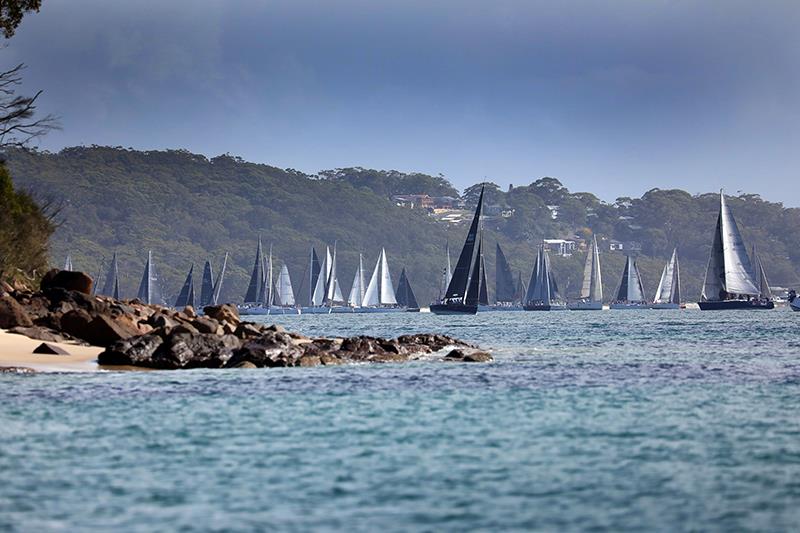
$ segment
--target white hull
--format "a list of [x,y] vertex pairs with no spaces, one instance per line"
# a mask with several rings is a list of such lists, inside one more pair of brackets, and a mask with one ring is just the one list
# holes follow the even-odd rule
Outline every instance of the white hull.
[[406,312],[410,310],[403,307],[334,307],[332,312],[338,314],[365,314],[388,313]]
[[681,305],[676,303],[654,303],[649,306],[652,309],[681,309]]
[[239,314],[243,316],[254,315],[295,315],[300,314],[300,309],[293,307],[278,307],[280,306],[267,307],[259,306],[247,307],[242,306],[238,308]]
[[611,309],[621,310],[644,309],[649,309],[652,305],[644,302],[635,302],[623,303],[613,303],[608,307]]
[[602,302],[596,302],[584,301],[582,302],[573,302],[568,304],[568,310],[602,310],[603,306]]
[[300,310],[300,314],[332,314],[332,307],[318,306],[320,307],[302,307]]
[[504,311],[524,311],[522,305],[478,305],[478,312]]

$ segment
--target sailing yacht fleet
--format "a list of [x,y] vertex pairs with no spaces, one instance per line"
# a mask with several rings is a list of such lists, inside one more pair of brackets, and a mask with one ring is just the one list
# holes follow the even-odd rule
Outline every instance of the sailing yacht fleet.
[[[599,249],[596,235],[592,236],[587,250],[579,299],[568,301],[560,291],[546,246],[542,243],[537,246],[536,257],[527,287],[520,272],[515,276],[499,243],[495,246],[495,302],[489,303],[482,221],[484,193],[482,189],[463,245],[454,269],[451,263],[449,241],[445,247],[445,263],[442,269],[439,298],[429,306],[431,313],[445,315],[474,314],[480,311],[514,311],[603,310],[604,302]],[[358,262],[347,299],[338,280],[337,242],[320,254],[311,246],[306,271],[301,279],[302,296],[296,295],[286,262],[274,270],[272,245],[267,253],[259,236],[250,279],[239,313],[253,315],[359,313],[390,313],[421,310],[404,267],[394,288],[386,249],[381,248],[371,275],[365,268],[363,254],[359,254]],[[765,269],[754,246],[749,256],[736,223],[721,190],[719,209],[699,307],[703,310],[748,309],[773,309],[774,304]],[[678,251],[676,247],[664,267],[653,299],[648,299],[636,258],[628,255],[613,299],[607,307],[622,310],[683,308]],[[194,265],[190,267],[173,307],[218,305],[228,259],[227,253],[215,279],[210,259],[204,263],[199,298],[195,294]],[[167,306],[151,251],[148,252],[143,273],[136,297],[143,302]],[[94,286],[97,293],[120,299],[120,277],[118,257],[114,252],[102,282]],[[800,299],[789,297],[792,310],[800,310]],[[68,255],[63,269],[72,270],[72,257]],[[96,278],[102,278],[102,267]]]

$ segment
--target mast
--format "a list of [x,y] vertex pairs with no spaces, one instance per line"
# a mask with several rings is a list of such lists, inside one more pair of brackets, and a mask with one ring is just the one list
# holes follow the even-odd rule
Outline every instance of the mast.
[[674,249],[671,257],[669,261],[665,266],[655,294],[654,303],[680,303],[680,291],[679,270],[677,256],[677,249]]
[[540,244],[537,251],[536,263],[532,275],[530,284],[528,289],[527,302],[531,302],[544,305],[549,305],[556,300],[560,300],[557,284],[551,270],[549,256],[544,244]]
[[266,285],[265,296],[266,296],[265,305],[268,307],[274,304],[273,281],[273,247],[272,242],[270,245],[268,261],[268,266],[266,272],[265,287]]
[[259,235],[256,253],[250,280],[244,301],[245,303],[254,304],[259,303],[259,297],[261,292],[263,280],[263,258],[261,237]]
[[363,254],[359,253],[359,260],[352,286],[348,299],[348,305],[352,307],[360,307],[364,300],[365,290],[363,264]]
[[467,295],[472,288],[472,282],[473,273],[478,276],[474,284],[476,289],[473,303],[477,303],[480,280],[480,256],[475,254],[475,248],[479,241],[480,220],[484,194],[484,187],[482,187],[475,213],[462,249],[446,291],[444,300],[465,303],[473,299]]
[[[480,305],[489,305],[488,288],[486,277],[485,257],[481,249],[480,258],[480,266],[481,268],[480,273],[481,277],[480,281],[479,302]],[[481,243],[483,239],[483,237],[481,233]]]
[[446,278],[445,287],[445,291],[451,280],[453,275],[451,263],[450,251],[449,244],[449,239],[446,242],[446,263],[445,280]]
[[325,288],[325,294],[322,302],[330,304],[343,302],[343,298],[337,275],[337,244],[335,241],[333,255],[330,262],[327,284]]
[[482,239],[478,235],[478,246],[469,276],[469,281],[464,301],[465,305],[477,305],[479,302],[481,286],[482,246]]
[[217,305],[219,303],[219,299],[221,291],[222,283],[226,269],[227,262],[228,258],[228,254],[226,251],[224,258],[222,267],[214,285],[213,300],[213,305]]
[[319,266],[319,270],[313,291],[311,302],[312,306],[319,306],[323,304],[325,298],[328,279],[328,276],[330,272],[330,262],[331,258],[329,249],[326,245],[326,252],[323,257],[322,262]]

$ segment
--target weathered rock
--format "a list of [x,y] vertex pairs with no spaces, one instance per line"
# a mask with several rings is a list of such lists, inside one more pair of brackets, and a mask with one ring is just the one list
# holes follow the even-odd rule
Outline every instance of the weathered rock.
[[183,323],[178,325],[171,329],[170,334],[173,335],[184,334],[195,335],[201,332],[192,325],[187,323]]
[[195,328],[201,333],[205,333],[218,335],[222,335],[223,333],[222,327],[218,321],[212,318],[204,317],[199,317],[191,321],[191,325]]
[[381,354],[377,354],[369,357],[368,359],[370,362],[383,363],[387,363],[404,362],[408,360],[410,356],[401,354],[391,353],[385,353]]
[[66,339],[55,331],[45,327],[37,326],[26,327],[18,326],[9,330],[10,333],[23,335],[32,339],[53,342],[64,342]]
[[344,363],[344,361],[334,355],[330,354],[323,354],[319,356],[319,357],[322,364],[327,366],[332,365],[340,365]]
[[68,351],[58,346],[45,343],[42,343],[34,349],[32,353],[37,354],[60,355],[70,355]]
[[159,347],[153,355],[153,363],[155,368],[173,369],[184,368],[220,368],[226,364],[235,350],[239,348],[239,340],[231,335],[219,335],[207,333],[201,333],[196,335],[180,334],[172,334]]
[[60,288],[72,291],[76,291],[87,295],[91,294],[93,282],[92,278],[85,273],[72,271],[61,271],[54,269],[46,273],[42,279],[41,284],[41,290],[52,288]]
[[236,325],[240,323],[240,319],[237,308],[233,305],[229,304],[222,304],[224,305],[210,306],[206,306],[203,310],[205,316],[216,320],[221,323],[227,322],[233,325]]
[[192,319],[197,318],[197,314],[195,310],[192,306],[185,306],[183,310],[183,314],[190,319]]
[[247,369],[253,369],[258,368],[256,365],[248,361],[242,361],[228,368]]
[[155,328],[173,328],[178,325],[178,322],[163,312],[157,312],[150,315],[147,320],[146,323],[150,325]]
[[124,365],[148,367],[153,367],[153,355],[159,347],[164,341],[159,335],[147,334],[115,342],[98,355],[98,363],[102,365]]
[[0,366],[0,373],[28,374],[36,373],[37,371],[31,368],[26,367],[12,366],[8,367]]
[[311,355],[302,355],[295,361],[295,366],[304,367],[309,367],[318,366],[322,364],[321,358],[319,356]]
[[73,336],[97,346],[108,346],[116,341],[139,335],[140,333],[134,325],[121,321],[117,321],[107,315],[97,315],[93,317],[80,308],[67,313],[60,319],[62,330]]
[[297,358],[303,355],[303,349],[293,344],[291,338],[283,333],[268,332],[260,337],[245,342],[240,349],[235,352],[228,363],[230,367],[242,361],[249,361],[259,367],[269,367],[292,366]]
[[86,311],[82,309],[74,309],[62,315],[59,322],[61,331],[65,332],[74,337],[91,342],[88,338],[92,336],[90,325],[92,321],[92,316]]
[[14,298],[9,295],[5,294],[0,297],[0,328],[5,329],[11,328],[19,326],[25,327],[29,327],[33,325],[32,320],[22,305],[17,302]]
[[340,357],[357,361],[362,360],[366,360],[375,355],[387,353],[381,345],[382,339],[366,336],[357,336],[343,339],[340,349],[337,353]]
[[487,352],[475,349],[463,349],[457,348],[450,351],[443,359],[444,361],[455,362],[489,362],[493,360],[492,356]]

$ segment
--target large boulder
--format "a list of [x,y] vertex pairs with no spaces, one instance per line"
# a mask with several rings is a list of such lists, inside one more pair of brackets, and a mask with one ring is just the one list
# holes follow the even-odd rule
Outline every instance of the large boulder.
[[237,308],[231,304],[222,304],[224,305],[208,306],[204,307],[203,311],[205,316],[216,320],[221,323],[228,323],[235,327],[235,326],[239,324],[240,320],[239,314]]
[[285,333],[268,332],[260,337],[245,342],[240,349],[236,351],[226,365],[231,367],[243,361],[248,361],[259,367],[277,367],[294,366],[297,359],[304,354],[303,348],[295,344],[290,336]]
[[19,326],[24,327],[29,327],[34,324],[23,306],[8,294],[3,294],[0,298],[0,328],[7,329]]
[[17,326],[9,330],[9,333],[24,335],[29,338],[39,340],[51,342],[64,342],[66,339],[57,332],[51,329],[39,326],[33,326],[29,327]]
[[121,320],[116,320],[112,317],[105,315],[98,315],[92,316],[87,312],[81,309],[76,309],[64,314],[60,321],[62,331],[96,346],[108,346],[117,341],[140,335],[139,330],[131,323]]
[[231,335],[219,335],[208,333],[201,333],[196,335],[182,334],[174,334],[169,336],[159,347],[153,355],[153,367],[158,368],[168,369],[191,368],[219,368],[225,365],[231,357],[234,351],[239,348],[239,340]]
[[93,279],[83,272],[65,271],[56,269],[52,269],[43,276],[41,283],[41,289],[44,290],[51,288],[60,288],[72,291],[76,291],[85,294],[90,295],[92,291]]
[[160,336],[152,334],[147,334],[118,341],[107,347],[105,351],[101,352],[98,357],[98,363],[101,365],[119,365],[149,367],[155,368],[153,361],[153,356],[156,351],[164,341]]

